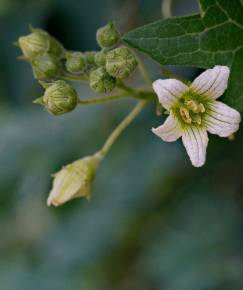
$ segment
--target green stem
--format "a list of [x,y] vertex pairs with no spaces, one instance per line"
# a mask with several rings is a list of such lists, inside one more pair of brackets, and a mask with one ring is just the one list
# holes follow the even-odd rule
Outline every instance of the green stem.
[[99,103],[108,102],[123,98],[124,97],[128,97],[130,96],[127,92],[123,92],[125,93],[122,93],[110,96],[106,96],[97,98],[82,100],[80,100],[77,102],[81,105],[88,104],[94,104]]
[[136,58],[138,62],[138,67],[143,78],[146,83],[150,86],[151,86],[152,82],[152,81],[148,72],[144,64],[138,55],[136,53]]
[[76,75],[70,74],[66,72],[64,72],[59,76],[62,78],[66,80],[77,81],[87,81],[88,79],[87,75]]
[[120,89],[128,93],[131,93],[133,96],[135,92],[135,89],[132,88],[127,85],[121,80],[117,80],[116,86]]
[[142,110],[144,107],[146,103],[146,101],[141,99],[133,109],[123,120],[114,130],[108,138],[107,140],[98,154],[99,154],[101,159],[105,157],[106,153],[107,154],[114,143],[120,135],[129,125],[138,115]]
[[172,17],[172,0],[163,0],[162,3],[162,14],[165,19],[168,18]]

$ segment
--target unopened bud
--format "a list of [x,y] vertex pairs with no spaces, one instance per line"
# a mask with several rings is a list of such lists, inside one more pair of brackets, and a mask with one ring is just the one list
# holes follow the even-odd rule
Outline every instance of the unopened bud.
[[85,55],[86,60],[87,64],[91,65],[95,63],[95,58],[96,52],[94,51],[88,51],[84,53]]
[[32,33],[28,35],[20,37],[17,43],[18,45],[21,49],[25,58],[29,60],[31,60],[37,56],[40,55],[47,53],[54,55],[57,57],[61,57],[63,53],[64,49],[62,45],[53,37],[50,35],[45,31],[41,29],[35,29],[31,28]]
[[72,111],[77,105],[78,101],[78,97],[76,92],[67,82],[60,80],[59,80],[47,85],[44,85],[46,88],[44,95],[44,96],[36,100],[35,103],[39,104],[44,105],[48,112],[54,115],[61,115],[68,112]]
[[100,93],[107,93],[111,91],[112,91],[115,86],[116,82],[117,81],[106,72],[105,68],[101,67],[100,68],[93,70],[90,74],[90,86],[95,92]]
[[53,187],[49,195],[47,202],[48,206],[52,205],[59,206],[74,198],[78,198],[82,197],[89,198],[90,194],[91,185],[96,172],[96,170],[100,160],[97,155],[85,157],[70,164],[64,167],[58,172],[54,176]]
[[34,75],[35,78],[40,80],[51,79],[57,76],[59,73],[61,69],[61,65],[60,61],[57,57],[50,55],[39,55],[41,56],[37,56],[32,62],[32,66]]
[[103,50],[98,52],[95,54],[95,64],[98,66],[105,66],[106,62],[106,54]]
[[113,23],[109,23],[103,27],[99,28],[97,31],[96,37],[97,41],[101,48],[102,47],[107,48],[111,47],[116,44],[119,40],[120,38],[120,34]]
[[84,55],[80,52],[67,52],[66,55],[66,61],[65,65],[68,72],[69,71],[71,73],[80,73],[84,71],[85,67],[85,59]]
[[107,53],[106,62],[106,69],[109,74],[114,77],[121,79],[127,78],[135,69],[137,66],[137,61],[135,57],[130,50],[126,47],[120,47],[110,51]]

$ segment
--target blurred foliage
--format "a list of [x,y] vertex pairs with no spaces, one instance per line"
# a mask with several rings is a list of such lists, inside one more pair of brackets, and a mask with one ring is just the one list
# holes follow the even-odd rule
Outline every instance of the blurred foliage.
[[[96,49],[94,37],[97,28],[112,19],[118,19],[118,25],[125,31],[136,25],[159,18],[160,1],[136,1],[94,0],[86,1],[64,0],[40,1],[0,0],[0,33],[1,37],[0,56],[0,85],[1,105],[0,124],[1,136],[0,147],[1,151],[0,160],[1,171],[0,180],[0,289],[9,290],[166,290],[241,290],[243,283],[243,217],[242,180],[243,164],[243,138],[241,129],[233,142],[211,136],[207,164],[201,169],[193,169],[180,142],[174,144],[164,143],[153,137],[149,129],[162,121],[154,115],[154,106],[148,107],[123,135],[99,169],[94,185],[91,201],[77,200],[57,209],[46,207],[46,199],[51,183],[50,174],[58,170],[62,165],[93,152],[100,147],[111,130],[132,107],[133,101],[122,101],[118,103],[78,108],[75,112],[61,117],[52,117],[30,102],[41,94],[41,90],[33,79],[29,66],[15,59],[19,52],[12,44],[19,35],[27,33],[28,24],[42,27],[58,38],[70,49]],[[173,7],[179,13],[178,7],[187,7],[188,14],[193,12],[188,0]],[[90,93],[85,85],[79,91],[80,96],[88,97]],[[179,70],[192,78],[195,71]],[[159,70],[157,66],[153,73],[157,78]],[[155,65],[148,63],[152,71]]]

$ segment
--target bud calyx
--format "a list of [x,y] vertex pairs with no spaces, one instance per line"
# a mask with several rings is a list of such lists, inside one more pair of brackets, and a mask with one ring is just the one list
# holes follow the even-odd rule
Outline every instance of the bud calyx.
[[120,34],[113,23],[110,23],[102,27],[97,30],[96,37],[98,44],[103,48],[107,48],[111,47],[116,44],[119,40],[120,38]]
[[68,112],[72,111],[77,105],[78,101],[78,97],[76,92],[67,82],[60,80],[59,80],[45,86],[46,88],[45,92],[43,97],[36,100],[35,103],[38,103],[44,105],[48,112],[54,115],[61,115]]
[[85,67],[85,56],[80,52],[67,52],[66,55],[66,61],[65,65],[68,72],[69,71],[71,73],[80,73],[84,71]]
[[64,49],[62,45],[53,37],[48,33],[45,31],[41,29],[33,29],[32,27],[30,34],[25,36],[20,37],[17,42],[22,51],[25,58],[29,60],[31,60],[39,55],[42,55],[46,53],[53,55],[57,57],[61,57],[63,53]]
[[93,70],[90,74],[90,86],[95,92],[100,93],[107,93],[111,91],[112,91],[115,86],[116,82],[115,78],[111,77],[107,72],[104,67],[100,67],[100,68]]
[[119,47],[117,48],[112,50],[107,53],[106,62],[106,69],[109,74],[114,77],[121,79],[127,78],[135,69],[137,66],[137,61],[135,57],[131,51],[126,47]]
[[49,195],[47,202],[49,206],[51,205],[58,206],[70,200],[75,198],[84,197],[89,198],[90,194],[91,185],[96,172],[96,170],[100,160],[96,154],[91,156],[85,157],[72,163],[68,165],[63,167],[59,172],[54,175],[53,187]]

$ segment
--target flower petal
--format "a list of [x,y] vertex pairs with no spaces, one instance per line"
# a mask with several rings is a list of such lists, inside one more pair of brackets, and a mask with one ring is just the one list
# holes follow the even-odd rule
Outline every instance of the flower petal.
[[204,165],[206,158],[206,150],[208,143],[208,138],[207,133],[205,128],[201,128],[194,126],[188,126],[183,133],[182,138],[183,143],[189,156],[193,166],[198,167]]
[[210,133],[219,135],[221,137],[227,137],[238,130],[239,128],[239,124],[241,120],[241,117],[239,112],[223,103],[218,101],[214,101],[207,110],[207,113],[204,121],[207,127],[207,129]]
[[215,66],[214,68],[206,70],[195,79],[191,85],[190,88],[193,92],[204,96],[212,99],[216,99],[220,97],[223,94],[227,87],[230,70],[227,66]]
[[152,132],[165,141],[170,142],[176,141],[182,135],[182,131],[179,124],[178,120],[171,114],[166,120],[163,125],[160,126],[156,128],[152,128]]
[[185,92],[189,89],[185,84],[178,80],[174,79],[167,79],[165,80],[159,79],[153,82],[153,88],[156,93],[158,97],[159,101],[165,109],[169,110]]

